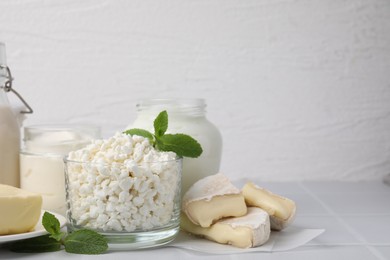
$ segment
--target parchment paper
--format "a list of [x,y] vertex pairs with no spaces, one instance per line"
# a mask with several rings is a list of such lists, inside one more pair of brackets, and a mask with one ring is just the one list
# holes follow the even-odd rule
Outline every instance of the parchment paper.
[[202,238],[197,237],[181,231],[176,239],[171,243],[168,246],[190,250],[204,253],[215,254],[232,254],[254,252],[274,252],[291,250],[300,246],[304,245],[324,232],[324,229],[305,229],[294,227],[289,227],[282,231],[272,231],[270,238],[264,245],[258,247],[245,249],[238,248],[228,245],[224,245]]

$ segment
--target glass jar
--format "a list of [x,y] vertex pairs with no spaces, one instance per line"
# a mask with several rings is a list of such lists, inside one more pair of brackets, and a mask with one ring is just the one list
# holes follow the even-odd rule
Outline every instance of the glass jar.
[[63,159],[70,151],[77,150],[89,144],[92,139],[100,138],[100,128],[91,126],[58,125],[37,125],[35,126],[29,126],[24,128],[24,140],[22,149],[20,153],[20,178],[21,188],[41,194],[43,199],[42,208],[48,210],[64,215],[66,211],[64,164]]
[[206,117],[206,104],[204,99],[147,99],[139,101],[136,106],[138,115],[136,119],[127,129],[134,128],[142,128],[154,132],[153,122],[156,117],[161,111],[166,110],[168,114],[168,128],[167,133],[181,133],[189,135],[196,139],[201,145],[203,149],[202,155],[197,158],[184,158],[183,163],[182,190],[182,196],[193,183],[202,178],[219,172],[222,149],[222,138],[220,133],[216,126],[211,123]]
[[17,115],[11,107],[7,97],[6,92],[12,91],[18,95],[18,97],[22,99],[12,88],[12,78],[9,67],[8,67],[6,62],[5,47],[4,43],[0,43],[0,183],[10,185],[15,187],[19,187],[19,160],[20,138],[20,127],[18,121]]
[[[0,183],[9,185],[19,187],[19,157],[20,135],[20,130],[15,115],[12,110],[10,106],[4,90],[1,87],[0,92]],[[4,78],[0,73],[0,85],[4,84]]]

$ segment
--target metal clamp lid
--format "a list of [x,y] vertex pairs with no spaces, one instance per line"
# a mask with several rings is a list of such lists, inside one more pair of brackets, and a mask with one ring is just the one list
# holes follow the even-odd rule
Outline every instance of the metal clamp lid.
[[33,110],[23,98],[16,90],[12,88],[12,83],[13,79],[10,68],[8,66],[0,64],[0,69],[5,69],[6,71],[6,76],[7,80],[5,82],[4,86],[0,86],[0,89],[4,89],[6,93],[7,92],[13,92],[22,102],[25,106],[27,110],[23,111],[20,112],[24,114],[29,114],[33,113]]

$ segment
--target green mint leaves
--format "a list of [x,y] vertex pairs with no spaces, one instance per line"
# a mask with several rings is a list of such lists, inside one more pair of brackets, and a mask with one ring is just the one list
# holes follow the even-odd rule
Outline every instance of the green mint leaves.
[[60,224],[57,218],[52,214],[45,212],[42,219],[42,224],[46,230],[50,233],[50,237],[54,239],[59,242],[62,242],[63,237],[63,243],[66,252],[80,254],[99,254],[104,252],[108,249],[107,240],[101,235],[94,231],[85,229],[81,229],[73,232],[67,235],[60,231]]
[[64,233],[60,231],[60,224],[57,218],[52,214],[51,213],[45,212],[42,218],[42,224],[47,232],[49,232],[51,238],[55,239],[56,241],[60,241],[63,236],[65,235]]
[[29,253],[52,252],[61,250],[62,244],[64,247],[66,252],[78,254],[100,254],[105,252],[108,248],[108,246],[106,238],[94,231],[86,229],[81,229],[68,234],[61,232],[60,224],[57,218],[52,213],[45,212],[42,219],[42,224],[49,234],[15,242],[9,245],[10,250],[14,252],[25,253]]
[[155,136],[156,136],[160,137],[164,135],[168,128],[168,116],[167,111],[162,111],[156,118],[154,121],[154,126]]
[[123,133],[131,135],[138,135],[143,137],[148,138],[152,145],[157,149],[161,151],[171,151],[176,153],[180,157],[187,157],[196,158],[200,156],[203,151],[201,145],[195,139],[188,135],[179,133],[180,134],[165,134],[168,128],[168,116],[167,111],[161,111],[154,121],[154,134],[153,134],[146,130],[136,128],[127,130]]
[[70,253],[85,254],[100,254],[105,252],[108,248],[107,241],[103,236],[99,234],[94,231],[85,229],[81,229],[73,232],[66,237],[64,243],[65,247],[65,251]]
[[156,139],[158,140],[157,145],[157,146],[159,150],[166,151],[173,151],[180,156],[193,157],[197,157],[202,153],[202,149],[199,143],[194,139],[187,135],[181,134],[166,134]]

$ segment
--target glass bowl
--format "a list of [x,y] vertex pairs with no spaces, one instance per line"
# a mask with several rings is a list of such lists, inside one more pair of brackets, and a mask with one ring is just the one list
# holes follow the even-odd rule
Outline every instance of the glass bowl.
[[122,163],[113,163],[109,164],[101,163],[72,161],[64,158],[65,168],[68,232],[84,228],[94,230],[107,238],[110,249],[137,249],[158,246],[168,243],[176,237],[179,231],[180,221],[180,202],[182,163],[182,159],[166,161],[137,163],[133,160],[129,160]]

